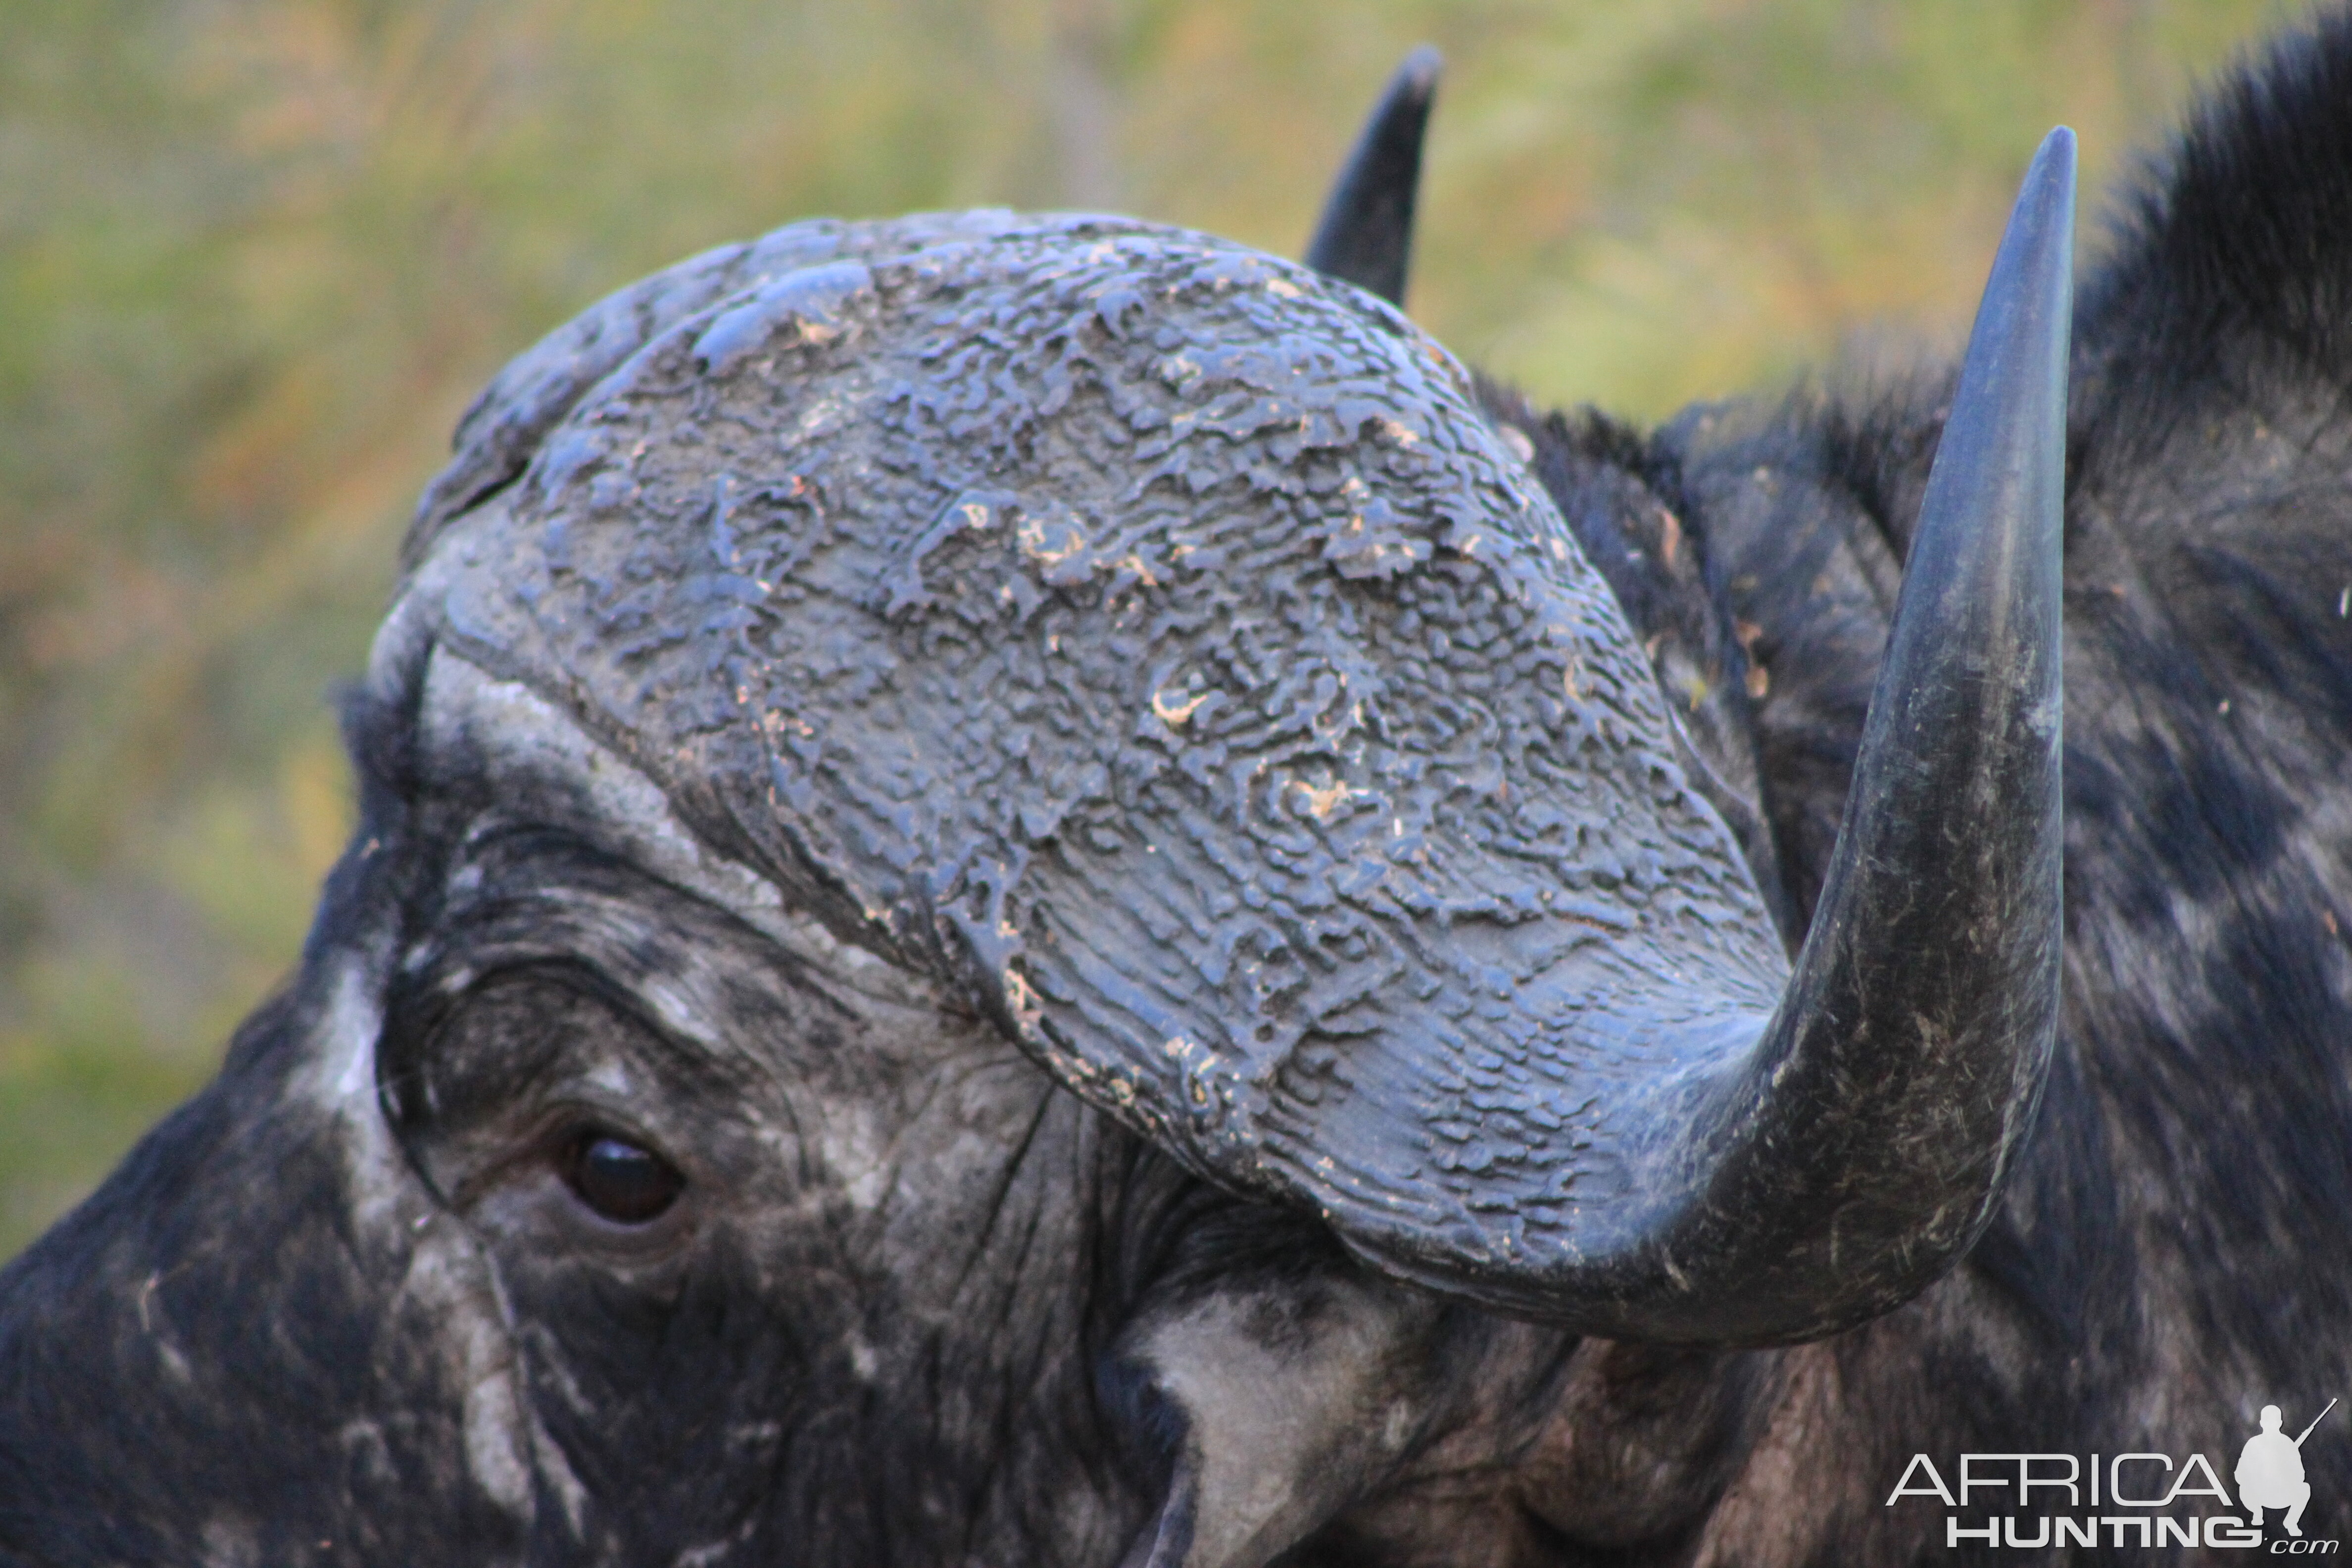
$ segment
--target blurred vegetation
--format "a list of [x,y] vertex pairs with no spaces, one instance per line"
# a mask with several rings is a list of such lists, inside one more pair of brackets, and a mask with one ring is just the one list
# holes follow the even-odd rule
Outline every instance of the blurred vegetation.
[[2284,15],[2272,0],[0,0],[0,1231],[3,1258],[82,1194],[153,1118],[210,1074],[231,1026],[287,971],[351,811],[326,694],[362,665],[406,512],[467,396],[504,359],[611,289],[687,253],[799,217],[990,204],[1110,206],[1294,252],[1362,109],[1407,47],[1433,39],[1450,55],[1427,178],[1413,311],[1455,349],[1548,396],[1654,417],[1691,398],[1781,383],[1874,321],[1937,346],[1958,338],[2023,162],[2050,123],[2077,126],[2093,189],[2159,133],[2198,78]]

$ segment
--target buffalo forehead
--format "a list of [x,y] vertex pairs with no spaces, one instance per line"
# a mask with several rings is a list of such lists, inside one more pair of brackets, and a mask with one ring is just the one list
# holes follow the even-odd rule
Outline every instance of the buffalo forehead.
[[[1571,1155],[1555,1110],[1520,1125],[1509,1103],[1624,1047],[1623,1019],[1654,1020],[1661,983],[1694,981],[1683,1009],[1769,1006],[1778,973],[1753,889],[1722,827],[1672,763],[1667,718],[1618,611],[1519,464],[1492,437],[1454,362],[1377,300],[1218,240],[1118,222],[1060,219],[901,251],[873,242],[721,300],[655,337],[583,398],[464,547],[451,635],[494,652],[633,753],[700,830],[740,851],[843,934],[979,992],[1059,1076],[1222,1176],[1251,1183],[1264,1161],[1311,1161],[1315,1132],[1375,1078],[1423,1111],[1375,1180],[1444,1186],[1454,1163]],[[1475,1095],[1489,1105],[1449,1151],[1424,1114]],[[1583,1042],[1560,1019],[1617,1020]],[[1398,1029],[1406,1004],[1447,1026]]]

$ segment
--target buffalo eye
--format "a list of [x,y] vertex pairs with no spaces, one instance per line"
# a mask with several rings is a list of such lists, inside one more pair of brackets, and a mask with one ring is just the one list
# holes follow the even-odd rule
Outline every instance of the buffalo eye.
[[593,1130],[580,1133],[572,1142],[562,1166],[566,1183],[587,1206],[606,1220],[624,1225],[641,1225],[655,1219],[669,1208],[686,1184],[684,1175],[654,1152],[612,1132]]

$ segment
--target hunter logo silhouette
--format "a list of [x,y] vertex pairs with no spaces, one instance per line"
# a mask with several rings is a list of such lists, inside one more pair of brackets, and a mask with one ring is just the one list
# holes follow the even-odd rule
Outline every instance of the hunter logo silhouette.
[[2263,1510],[2274,1508],[2286,1510],[2284,1523],[2290,1536],[2301,1537],[2300,1520],[2311,1495],[2300,1453],[2301,1444],[2337,1402],[2334,1398],[2299,1436],[2289,1439],[2281,1429],[2282,1415],[2277,1405],[2264,1405],[2260,1414],[2262,1430],[2248,1438],[2233,1472],[2251,1526],[2260,1528]]

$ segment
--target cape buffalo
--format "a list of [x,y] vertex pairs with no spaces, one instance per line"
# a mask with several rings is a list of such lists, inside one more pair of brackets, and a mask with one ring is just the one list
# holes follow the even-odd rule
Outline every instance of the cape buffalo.
[[2073,142],[2055,132],[2029,173],[1962,367],[1863,393],[1699,407],[1647,434],[1479,383],[1397,312],[1432,59],[1407,62],[1300,265],[1121,218],[978,213],[794,226],[690,260],[612,298],[515,361],[469,412],[410,535],[403,583],[347,716],[363,810],[290,985],[240,1030],[220,1076],[0,1278],[0,1558],[13,1563],[1790,1564],[2101,1555],[2163,1560],[2332,1539],[2352,1489],[2343,1416],[2263,1461],[2305,1537],[2214,1483],[2273,1404],[2276,1448],[2352,1372],[2352,20],[2334,15],[2227,80],[2122,206],[2113,243],[2072,304]]

